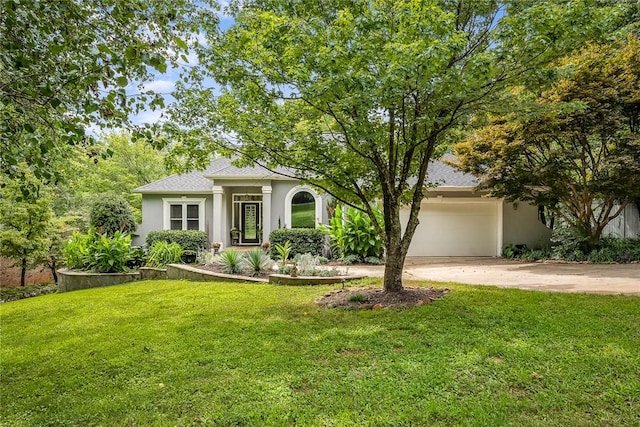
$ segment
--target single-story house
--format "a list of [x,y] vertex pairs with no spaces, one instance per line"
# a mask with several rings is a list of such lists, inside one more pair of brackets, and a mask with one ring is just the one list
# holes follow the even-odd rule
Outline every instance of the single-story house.
[[[228,158],[221,158],[213,161],[205,170],[171,176],[140,187],[133,191],[142,194],[142,222],[137,231],[136,244],[143,244],[149,231],[164,229],[191,229],[207,231],[211,242],[221,242],[224,248],[233,245],[256,245],[267,240],[272,230],[283,227],[317,226],[319,222],[326,223],[328,219],[325,197],[312,188],[282,174],[284,170],[272,172],[259,166],[238,168]],[[538,208],[525,203],[511,203],[473,191],[478,182],[474,176],[460,172],[440,161],[435,161],[429,168],[429,182],[434,184],[421,206],[420,222],[409,250],[408,256],[500,256],[506,244],[525,244],[531,248],[549,243],[550,230],[538,220]],[[408,209],[400,213],[404,222],[408,220]]]

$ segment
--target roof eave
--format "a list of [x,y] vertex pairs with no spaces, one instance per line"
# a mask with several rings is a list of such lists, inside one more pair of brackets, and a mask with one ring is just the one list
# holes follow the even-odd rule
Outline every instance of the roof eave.
[[173,194],[171,195],[178,194],[207,194],[207,195],[211,194],[211,191],[203,190],[196,190],[198,191],[190,190],[140,190],[136,189],[131,191],[133,193],[146,194]]

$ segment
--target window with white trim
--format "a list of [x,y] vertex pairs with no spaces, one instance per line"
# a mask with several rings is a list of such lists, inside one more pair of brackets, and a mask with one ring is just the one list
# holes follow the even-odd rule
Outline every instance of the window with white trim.
[[164,229],[171,230],[197,230],[204,231],[205,227],[205,198],[189,198],[183,197],[173,199],[163,198],[163,221]]
[[312,228],[317,227],[317,224],[322,221],[322,199],[313,189],[307,186],[301,185],[293,188],[288,192],[285,198],[285,228],[296,228],[300,227],[305,228]]

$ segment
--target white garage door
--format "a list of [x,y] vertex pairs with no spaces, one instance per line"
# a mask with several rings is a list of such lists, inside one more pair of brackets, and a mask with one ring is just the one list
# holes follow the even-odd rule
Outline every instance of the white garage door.
[[[497,226],[498,204],[493,202],[457,203],[435,202],[437,203],[423,203],[419,217],[420,223],[417,228],[408,251],[408,256],[497,256]],[[401,219],[404,226],[408,220],[409,212],[407,208],[401,212]]]

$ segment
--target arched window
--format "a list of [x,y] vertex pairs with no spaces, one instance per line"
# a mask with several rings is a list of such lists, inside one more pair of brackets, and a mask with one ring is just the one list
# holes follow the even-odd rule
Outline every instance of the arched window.
[[307,191],[300,191],[293,196],[291,203],[291,209],[292,213],[291,226],[293,228],[315,228],[315,198]]
[[285,227],[290,228],[315,228],[317,223],[322,221],[322,200],[311,188],[304,186],[297,186],[289,191],[285,199]]

